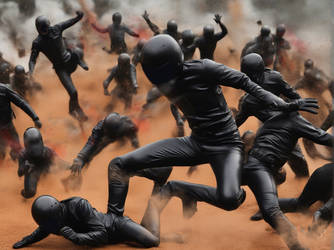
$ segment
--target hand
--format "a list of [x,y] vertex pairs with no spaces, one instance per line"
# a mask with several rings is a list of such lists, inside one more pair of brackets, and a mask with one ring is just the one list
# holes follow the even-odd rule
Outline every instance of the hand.
[[109,96],[110,96],[110,94],[106,88],[104,90],[104,95]]
[[77,175],[75,174],[80,175],[82,169],[84,165],[84,163],[82,159],[80,158],[75,158],[73,161],[73,163],[71,167],[70,166],[71,173]]
[[42,126],[42,124],[40,120],[38,119],[34,121],[34,124],[36,128],[41,128]]
[[295,111],[299,110],[309,112],[315,114],[319,113],[314,109],[319,109],[318,103],[317,99],[313,98],[304,98],[302,99],[298,99],[290,103],[289,104],[289,110],[291,111]]
[[143,15],[142,16],[145,20],[149,19],[149,16],[147,11],[145,10]]
[[213,21],[214,20],[218,25],[221,21],[222,16],[218,14],[215,14],[214,17]]
[[84,13],[81,11],[80,10],[76,11],[76,13],[77,17],[81,19],[83,17]]
[[17,249],[25,247],[27,244],[25,240],[23,238],[23,240],[16,242],[12,247],[15,249]]

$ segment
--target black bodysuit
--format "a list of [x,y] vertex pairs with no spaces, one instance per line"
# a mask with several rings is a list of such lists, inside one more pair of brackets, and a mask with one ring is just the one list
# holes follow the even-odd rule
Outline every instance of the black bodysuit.
[[210,39],[205,38],[207,37],[202,36],[198,37],[195,41],[195,44],[198,48],[200,52],[200,57],[201,59],[205,59],[205,58],[213,60],[214,58],[214,52],[216,48],[217,42],[222,39],[227,35],[228,31],[225,25],[221,23],[219,24],[222,31],[213,35],[214,36]]
[[109,192],[108,211],[119,214],[123,214],[129,179],[127,173],[141,169],[171,166],[191,166],[206,163],[210,163],[217,180],[217,188],[182,182],[182,193],[196,193],[196,200],[200,200],[228,210],[236,209],[242,203],[244,196],[243,192],[240,188],[240,182],[242,158],[242,144],[238,130],[219,85],[223,85],[242,89],[265,101],[269,105],[281,108],[286,105],[281,99],[263,89],[253,82],[244,74],[221,64],[206,59],[194,61],[184,62],[182,70],[174,81],[157,86],[164,95],[183,112],[192,130],[191,136],[161,140],[114,159],[109,163]]
[[[109,244],[113,244],[121,242],[134,242],[146,247],[153,247],[159,245],[159,239],[146,229],[133,221],[127,217],[119,217],[112,214],[106,214],[99,212],[94,208],[90,204],[87,200],[79,197],[74,197],[61,201],[64,219],[62,222],[62,227],[57,234],[69,240],[78,245],[99,246]],[[42,229],[44,228],[39,227],[31,234],[23,239],[24,243],[23,247],[42,240],[50,234]]]
[[79,105],[78,94],[76,89],[73,83],[71,78],[71,74],[75,71],[81,59],[78,54],[71,50],[67,49],[62,34],[64,30],[70,27],[79,21],[83,16],[78,16],[76,17],[49,27],[46,35],[40,35],[33,41],[32,46],[31,54],[29,62],[29,71],[31,75],[34,70],[37,58],[41,51],[52,63],[56,73],[60,80],[62,84],[70,96],[69,109],[70,114],[74,116],[77,119],[81,121],[87,120],[86,116]]
[[13,158],[17,158],[22,148],[20,144],[18,135],[16,130],[12,122],[14,115],[13,111],[11,107],[11,103],[13,103],[24,111],[34,121],[38,120],[39,118],[27,102],[20,96],[15,92],[10,89],[4,84],[0,84],[0,144],[0,159],[4,159],[7,145],[11,147],[12,151],[11,154]]
[[137,37],[139,36],[136,32],[132,31],[129,27],[123,24],[117,25],[119,24],[112,24],[110,25],[106,28],[100,28],[93,24],[94,29],[101,33],[108,33],[110,38],[110,48],[109,53],[114,53],[119,54],[128,52],[127,51],[127,46],[124,38],[126,33],[132,36]]
[[249,186],[254,194],[264,218],[269,224],[281,234],[290,249],[301,249],[297,247],[298,243],[296,230],[293,226],[283,214],[281,210],[278,202],[276,186],[273,179],[273,173],[279,170],[287,161],[299,138],[304,137],[322,145],[333,146],[333,137],[329,134],[322,130],[314,127],[311,123],[306,120],[297,112],[290,113],[281,113],[267,120],[258,131],[254,144],[249,153],[248,162],[244,165],[243,176],[243,182]]
[[40,176],[49,172],[50,166],[54,163],[54,159],[56,154],[53,150],[47,147],[44,147],[42,155],[38,157],[33,157],[29,155],[29,153],[24,150],[20,153],[19,160],[18,176],[20,177],[24,175],[24,188],[21,192],[22,196],[26,198],[32,198],[36,193],[37,186]]
[[129,64],[128,67],[121,67],[118,65],[112,68],[110,73],[106,80],[104,81],[103,85],[104,89],[107,89],[109,85],[113,78],[115,78],[116,86],[111,92],[111,98],[112,98],[110,102],[106,108],[107,111],[112,111],[115,105],[116,99],[119,98],[124,102],[126,110],[130,108],[132,104],[132,96],[137,92],[138,84],[137,86],[136,69],[133,64]]
[[[246,93],[239,101],[239,110],[235,118],[236,123],[238,127],[242,125],[250,116],[254,116],[262,122],[264,122],[278,113],[266,108],[260,100]],[[274,94],[278,96],[282,95],[290,99],[297,99],[301,98],[299,94],[286,82],[284,80],[279,72],[274,71],[270,69],[265,69],[264,74],[263,80],[259,83],[261,87]],[[301,151],[301,150],[298,144],[291,154],[288,162],[297,177],[302,177],[309,176],[308,166],[304,156]]]

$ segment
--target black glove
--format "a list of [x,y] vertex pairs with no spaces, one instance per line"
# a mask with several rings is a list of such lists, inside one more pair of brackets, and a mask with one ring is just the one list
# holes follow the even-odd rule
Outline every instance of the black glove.
[[304,98],[302,99],[298,99],[290,103],[289,104],[289,111],[297,111],[297,110],[309,112],[315,114],[319,113],[314,109],[319,109],[318,103],[317,99],[313,98]]
[[145,20],[149,19],[149,15],[147,11],[145,10],[143,15],[142,16]]
[[28,245],[25,239],[22,239],[22,240],[15,243],[12,247],[15,249],[17,249],[25,247]]
[[40,120],[38,119],[34,121],[34,124],[36,128],[41,128],[42,126],[42,124]]
[[83,17],[84,13],[81,11],[80,10],[76,11],[76,13],[77,17],[81,19]]
[[215,14],[214,16],[214,20],[218,25],[221,21],[222,16],[218,14]]
[[74,159],[73,162],[72,166],[70,167],[72,174],[78,174],[78,175],[80,174],[82,169],[84,165],[84,163],[82,159],[78,157]]

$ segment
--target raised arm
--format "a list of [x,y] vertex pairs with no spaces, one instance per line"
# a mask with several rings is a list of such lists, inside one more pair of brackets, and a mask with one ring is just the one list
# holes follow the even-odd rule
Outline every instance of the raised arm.
[[34,243],[40,241],[45,238],[50,234],[48,233],[47,233],[39,228],[37,228],[33,233],[25,237],[20,241],[19,241],[13,245],[13,248],[16,249],[22,248]]
[[203,62],[204,66],[204,70],[206,73],[206,78],[208,82],[214,85],[220,84],[220,85],[232,87],[238,89],[242,89],[260,100],[266,105],[270,108],[277,110],[285,110],[290,108],[290,105],[275,95],[267,91],[262,88],[257,84],[250,80],[245,74],[221,64],[216,63],[213,61],[204,58]]
[[39,118],[32,108],[22,97],[12,90],[11,90],[8,88],[3,86],[1,87],[6,88],[5,90],[6,96],[9,100],[24,111],[27,115],[31,117],[31,118],[34,122],[36,127],[40,128],[42,125],[39,119]]
[[155,36],[156,35],[157,35],[161,33],[161,30],[160,29],[156,24],[152,23],[146,10],[145,10],[144,14],[142,16],[148,25],[150,29],[151,29]]
[[57,25],[62,31],[72,26],[76,23],[81,20],[84,14],[82,11],[76,11],[76,14],[77,16],[68,20],[65,21],[57,24]]
[[110,83],[114,77],[117,71],[117,66],[116,66],[112,68],[110,73],[106,80],[103,82],[104,94],[106,95],[110,95],[109,91],[108,93],[108,88],[110,84]]
[[215,37],[217,41],[222,39],[223,38],[227,35],[228,31],[225,25],[221,22],[221,18],[222,16],[218,14],[215,14],[214,21],[220,26],[221,30],[222,31],[216,34],[215,33]]
[[33,42],[32,46],[31,53],[29,61],[29,74],[31,75],[33,74],[36,63],[40,50],[39,50],[37,42]]

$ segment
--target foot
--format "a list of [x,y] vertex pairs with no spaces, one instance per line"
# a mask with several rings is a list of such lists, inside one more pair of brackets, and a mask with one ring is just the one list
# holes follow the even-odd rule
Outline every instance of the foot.
[[263,215],[262,215],[261,211],[257,211],[255,214],[250,217],[250,220],[254,221],[258,221],[263,219]]
[[70,111],[70,115],[74,118],[80,122],[84,122],[88,120],[88,118],[85,114],[81,109],[77,109],[77,110]]
[[23,189],[21,190],[21,194],[24,198],[28,199],[34,196],[35,194],[36,193],[31,193],[27,192]]
[[194,215],[197,211],[197,201],[195,200],[184,197],[183,199],[182,197],[183,213],[184,218],[189,219],[194,216]]
[[197,171],[198,170],[198,166],[196,164],[195,166],[191,166],[188,168],[187,175],[189,177],[191,177],[193,173]]

